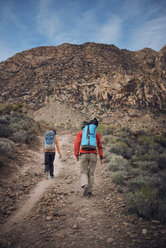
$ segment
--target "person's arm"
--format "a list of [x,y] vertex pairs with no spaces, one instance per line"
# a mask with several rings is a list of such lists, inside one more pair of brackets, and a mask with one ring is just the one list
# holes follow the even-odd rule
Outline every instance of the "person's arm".
[[82,136],[82,132],[79,132],[76,137],[75,139],[74,146],[74,153],[77,160],[78,162],[79,160],[79,155],[81,142]]
[[96,135],[97,139],[97,143],[100,160],[101,165],[103,162],[103,151],[102,147],[100,134],[97,132],[97,137]]
[[43,153],[45,153],[45,147],[44,149],[45,140],[44,138],[43,143]]
[[57,137],[55,135],[55,140],[58,153],[60,158],[62,157],[60,148],[59,143],[59,141]]

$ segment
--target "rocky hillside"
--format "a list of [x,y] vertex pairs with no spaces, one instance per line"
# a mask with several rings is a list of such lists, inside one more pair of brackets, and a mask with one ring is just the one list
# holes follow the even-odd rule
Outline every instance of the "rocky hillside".
[[24,103],[25,111],[35,112],[39,119],[44,113],[48,114],[48,103],[57,114],[59,119],[63,112],[71,115],[78,112],[80,118],[85,115],[100,115],[102,118],[111,116],[112,111],[119,109],[145,109],[151,111],[166,112],[166,45],[158,52],[148,48],[134,52],[120,49],[113,45],[98,44],[92,43],[86,43],[82,45],[65,44],[55,47],[40,47],[19,53],[5,61],[0,63],[0,102],[20,102]]

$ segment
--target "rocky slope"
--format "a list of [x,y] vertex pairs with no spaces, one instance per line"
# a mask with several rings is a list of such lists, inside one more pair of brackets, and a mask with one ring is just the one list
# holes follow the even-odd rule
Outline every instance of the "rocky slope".
[[40,47],[19,53],[0,64],[0,102],[10,101],[21,102],[25,103],[25,110],[35,114],[37,119],[43,119],[40,108],[47,118],[48,109],[44,106],[53,106],[57,115],[57,119],[61,118],[62,113],[66,111],[66,118],[69,122],[70,116],[78,112],[77,118],[83,119],[87,115],[98,115],[102,118],[111,116],[112,111],[119,109],[145,109],[151,111],[166,112],[166,45],[158,52],[152,50],[148,48],[134,52],[120,49],[113,45],[109,45],[90,43],[86,43],[82,45],[65,44],[55,47]]

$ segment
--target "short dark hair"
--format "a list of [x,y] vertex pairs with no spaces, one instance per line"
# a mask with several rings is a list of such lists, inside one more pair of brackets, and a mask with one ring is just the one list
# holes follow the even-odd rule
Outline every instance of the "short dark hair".
[[51,130],[56,134],[56,130],[55,129]]
[[96,125],[97,126],[98,126],[98,122],[97,118],[94,118],[91,122],[91,123]]

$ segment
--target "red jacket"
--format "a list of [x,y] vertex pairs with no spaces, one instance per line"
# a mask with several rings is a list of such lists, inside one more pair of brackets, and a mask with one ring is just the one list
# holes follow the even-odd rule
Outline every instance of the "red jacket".
[[[96,153],[97,155],[97,149],[92,151],[88,151],[84,150],[81,148],[80,148],[82,137],[83,130],[79,132],[76,137],[74,144],[74,153],[77,158],[80,154],[92,153]],[[96,136],[97,140],[97,145],[100,158],[101,159],[103,159],[103,152],[102,147],[100,134],[97,132]]]

